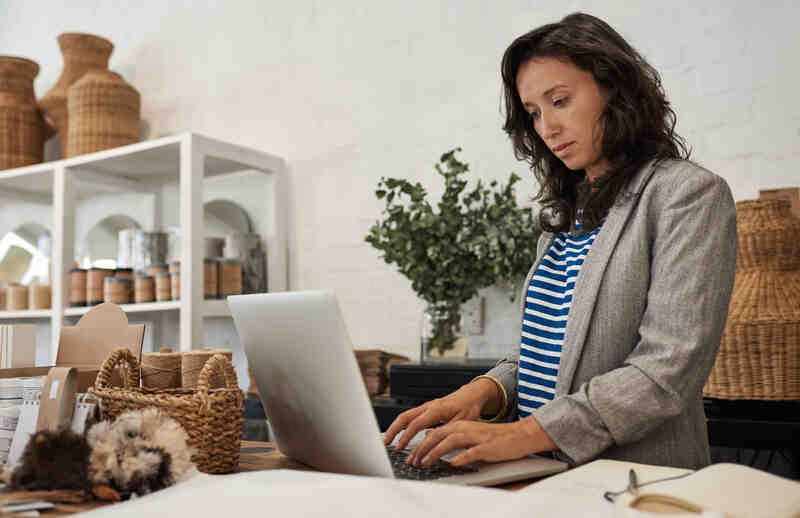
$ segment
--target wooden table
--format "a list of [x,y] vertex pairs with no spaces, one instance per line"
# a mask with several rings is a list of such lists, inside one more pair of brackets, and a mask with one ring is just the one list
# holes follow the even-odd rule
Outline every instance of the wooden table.
[[[262,442],[242,441],[239,467],[237,472],[246,472],[279,469],[285,469],[311,471],[316,471],[311,467],[290,459],[281,454],[273,443]],[[93,501],[79,504],[56,504],[54,509],[43,512],[42,516],[53,517],[65,516],[87,511],[107,505],[113,505],[113,503]],[[518,490],[528,486],[536,480],[529,480],[497,486],[501,489],[512,490]],[[24,492],[10,492],[2,494],[1,500],[6,501],[14,500],[14,495],[24,494]],[[217,475],[223,477],[227,475]]]

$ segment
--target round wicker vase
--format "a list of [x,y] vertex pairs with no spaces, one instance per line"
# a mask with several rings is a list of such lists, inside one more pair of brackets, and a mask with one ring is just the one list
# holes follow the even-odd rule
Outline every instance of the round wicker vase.
[[95,35],[78,33],[63,33],[57,38],[63,57],[64,65],[60,76],[53,88],[40,99],[39,103],[48,121],[56,130],[60,137],[61,153],[62,158],[67,156],[68,134],[68,120],[67,99],[68,89],[88,71],[98,69],[107,69],[110,56],[114,47],[112,43],[106,39]]
[[107,70],[92,70],[71,87],[68,94],[68,109],[69,115],[67,157],[71,157],[134,143],[140,141],[140,96],[137,90],[130,85],[117,73]]
[[800,219],[793,218],[790,211],[790,202],[785,200],[749,200],[737,202],[738,250],[735,280],[726,327],[723,334],[719,354],[703,392],[705,396],[724,399],[800,400],[800,239]]
[[0,169],[7,169],[39,163],[43,161],[45,125],[42,114],[36,103],[33,82],[39,71],[38,64],[28,59],[8,56],[0,56]]

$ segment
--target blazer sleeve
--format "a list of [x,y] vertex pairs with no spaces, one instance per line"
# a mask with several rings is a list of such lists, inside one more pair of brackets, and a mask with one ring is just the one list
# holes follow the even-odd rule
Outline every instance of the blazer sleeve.
[[589,379],[574,392],[557,398],[534,411],[533,415],[562,452],[578,465],[592,459],[614,444],[621,445],[639,440],[668,419],[680,414],[698,398],[715,360],[726,321],[734,277],[737,241],[735,207],[730,190],[725,181],[714,174],[677,175],[658,196],[662,201],[649,208],[658,207],[648,217],[653,231],[650,282],[646,297],[646,307],[639,328],[639,341],[620,367]]

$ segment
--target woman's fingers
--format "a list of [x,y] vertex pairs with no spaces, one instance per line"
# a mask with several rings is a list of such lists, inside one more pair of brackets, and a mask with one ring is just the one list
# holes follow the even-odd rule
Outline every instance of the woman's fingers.
[[451,435],[469,427],[465,425],[466,421],[459,421],[434,429],[428,431],[424,439],[416,446],[407,459],[408,463],[414,465],[420,465],[422,461],[438,444],[446,439]]
[[419,464],[423,466],[429,466],[444,455],[454,450],[461,448],[466,448],[475,444],[475,439],[466,433],[460,432],[455,432],[447,436],[439,442],[426,454],[420,460]]
[[427,408],[419,415],[410,422],[401,436],[397,444],[397,449],[404,449],[408,444],[416,435],[420,431],[433,425],[438,424],[444,419],[442,412],[438,411],[434,407]]
[[405,428],[414,419],[425,410],[424,404],[423,406],[412,408],[398,415],[398,416],[389,427],[384,434],[384,444],[390,444],[398,433]]

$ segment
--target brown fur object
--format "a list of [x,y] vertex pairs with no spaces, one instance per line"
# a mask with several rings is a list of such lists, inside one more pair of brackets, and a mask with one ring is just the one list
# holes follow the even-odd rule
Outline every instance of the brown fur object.
[[156,408],[124,412],[114,421],[101,421],[90,428],[86,435],[78,435],[65,428],[56,432],[44,431],[35,433],[24,450],[20,465],[2,474],[11,489],[36,490],[67,489],[83,491],[100,499],[116,500],[134,493],[142,495],[164,488],[184,480],[194,469],[191,457],[193,451],[188,445],[188,436],[179,423]]
[[35,490],[69,489],[90,491],[91,487],[88,476],[88,464],[90,453],[90,447],[85,437],[67,429],[56,431],[39,431],[32,435],[22,454],[21,465],[11,473],[9,486],[14,489]]
[[188,436],[179,423],[155,407],[140,410],[124,412],[113,422],[103,421],[92,427],[86,435],[91,451],[89,459],[89,477],[93,484],[106,484],[123,493],[133,492],[142,495],[181,482],[195,465],[191,461],[192,450],[188,446]]

